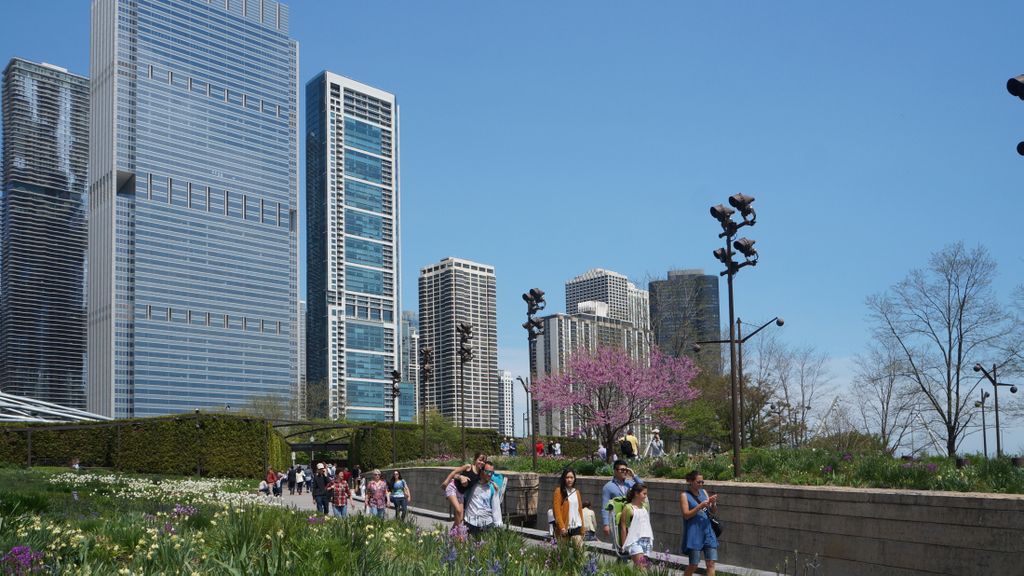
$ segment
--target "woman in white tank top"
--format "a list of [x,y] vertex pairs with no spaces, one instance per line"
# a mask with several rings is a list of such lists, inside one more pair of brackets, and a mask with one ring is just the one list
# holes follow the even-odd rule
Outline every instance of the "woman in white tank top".
[[646,486],[640,483],[636,483],[630,489],[626,497],[630,503],[623,508],[619,522],[620,537],[623,552],[627,553],[635,565],[642,566],[646,563],[644,557],[653,549],[653,531],[648,510],[644,507],[647,497],[648,491]]

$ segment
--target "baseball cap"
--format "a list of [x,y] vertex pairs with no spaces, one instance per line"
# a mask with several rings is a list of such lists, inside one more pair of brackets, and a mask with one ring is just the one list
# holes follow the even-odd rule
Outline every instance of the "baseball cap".
[[317,465],[317,469],[319,470],[321,469],[325,469],[325,467],[323,463],[318,463]]

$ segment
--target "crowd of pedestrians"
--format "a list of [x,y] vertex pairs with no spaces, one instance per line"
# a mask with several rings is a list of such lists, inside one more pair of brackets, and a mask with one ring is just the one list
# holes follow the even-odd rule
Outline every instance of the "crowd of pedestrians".
[[[337,470],[333,464],[318,463],[313,469],[295,465],[286,472],[268,471],[258,490],[268,496],[281,496],[285,488],[293,495],[307,491],[314,501],[318,513],[344,517],[349,515],[349,506],[356,492],[363,497],[364,512],[384,519],[389,506],[394,508],[394,518],[406,520],[413,493],[400,471],[393,471],[386,481],[377,468],[364,475],[357,465],[351,472],[345,466]],[[654,535],[648,501],[648,487],[629,465],[628,460],[640,457],[639,442],[630,429],[620,439],[618,449],[623,457],[614,460],[611,479],[602,486],[600,533],[614,544],[620,557],[642,567],[654,547]],[[476,453],[472,462],[454,467],[442,483],[441,488],[453,511],[452,536],[463,539],[503,525],[501,510],[504,480],[486,454]],[[689,560],[684,575],[693,575],[703,557],[707,574],[714,576],[719,542],[712,526],[712,515],[717,514],[718,496],[707,492],[703,475],[698,470],[686,475],[687,486],[679,495],[683,537],[678,550]],[[552,507],[548,512],[551,535],[575,545],[600,539],[597,516],[590,502],[578,489],[576,471],[568,467],[562,471],[552,498]],[[659,432],[656,428],[642,456],[661,457],[665,452]],[[561,455],[561,445],[556,441],[536,443],[537,454]],[[515,455],[515,440],[504,439],[500,445],[502,455]],[[600,446],[597,453],[602,459],[607,456],[607,448]]]

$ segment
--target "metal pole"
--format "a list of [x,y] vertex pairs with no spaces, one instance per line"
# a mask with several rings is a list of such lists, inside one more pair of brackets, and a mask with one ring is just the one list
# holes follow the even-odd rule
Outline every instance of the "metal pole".
[[397,446],[396,423],[398,419],[398,398],[393,396],[393,417],[391,425],[392,455],[392,464],[397,463]]
[[1000,428],[999,417],[999,411],[998,392],[999,386],[997,376],[997,366],[993,364],[991,379],[993,384],[994,390],[995,429],[997,459],[1002,457]]
[[986,460],[988,459],[987,442],[987,433],[985,413],[985,402],[986,396],[984,391],[982,391],[981,396],[981,407],[983,427],[983,447],[984,453]]
[[742,320],[738,317],[736,321],[737,329],[738,369],[739,373],[739,392],[740,436],[741,447],[747,447],[747,435],[744,429],[745,424],[744,413],[744,403],[743,399],[744,387],[743,359],[742,350],[743,346],[742,325]]
[[460,356],[460,383],[461,429],[462,460],[466,461],[467,458],[466,449],[465,409],[464,382],[464,366],[465,360]]
[[[532,437],[532,442],[530,448],[532,455],[532,470],[536,471],[537,467],[537,453],[536,449],[537,437],[537,427],[535,405],[536,400],[528,389],[528,393],[530,416],[530,422]],[[531,387],[536,375],[536,363],[535,358],[536,336],[532,335],[529,337],[530,371],[530,381]]]
[[[739,414],[740,408],[739,389],[736,366],[736,329],[734,305],[733,279],[735,272],[729,263],[727,278],[730,335],[729,339],[730,351],[730,377],[732,408],[732,434],[734,477],[737,478],[741,476]],[[727,235],[726,240],[726,250],[728,261],[732,262],[732,235]]]

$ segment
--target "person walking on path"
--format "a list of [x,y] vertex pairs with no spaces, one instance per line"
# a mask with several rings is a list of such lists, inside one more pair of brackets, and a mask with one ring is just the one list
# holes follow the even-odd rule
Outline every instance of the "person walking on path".
[[596,531],[597,529],[596,520],[596,515],[592,508],[592,503],[588,500],[583,500],[583,523],[584,541],[597,541]]
[[371,474],[371,481],[366,484],[366,493],[364,506],[368,507],[370,515],[374,515],[384,520],[389,494],[387,483],[382,479],[380,470],[374,469]]
[[653,429],[653,436],[644,453],[644,457],[649,456],[656,458],[659,458],[665,455],[664,447],[664,443],[660,436],[660,431],[657,429]]
[[647,498],[647,487],[641,483],[635,483],[630,489],[627,496],[629,503],[623,507],[618,526],[623,553],[629,556],[636,566],[643,568],[646,563],[646,555],[650,553],[653,548],[654,536],[649,513],[644,504]]
[[296,481],[296,486],[298,495],[302,495],[305,483],[305,479],[303,470],[301,466],[298,466],[295,473]]
[[605,484],[602,490],[602,517],[604,528],[603,528],[605,536],[610,536],[613,522],[608,506],[609,502],[614,498],[627,495],[630,488],[634,485],[643,481],[628,467],[628,464],[622,460],[616,460],[613,465],[613,476],[611,480]]
[[346,517],[348,514],[348,505],[351,495],[351,489],[341,474],[336,474],[329,487],[332,507],[331,512],[333,516],[340,517]]
[[311,494],[316,504],[317,511],[325,516],[329,514],[329,508],[330,496],[329,487],[330,481],[327,476],[326,471],[326,466],[322,463],[318,463],[314,476],[312,480]]
[[689,556],[688,565],[685,570],[685,576],[692,576],[698,567],[701,555],[703,552],[707,576],[715,576],[718,542],[710,523],[708,512],[717,513],[717,495],[708,495],[704,488],[704,477],[699,471],[695,470],[686,475],[687,489],[680,494],[680,505],[683,516],[683,529],[682,554]]
[[567,468],[562,474],[559,483],[554,492],[552,509],[554,513],[555,525],[555,535],[561,540],[570,540],[578,546],[582,544],[583,510],[581,495],[576,487],[576,474],[571,468]]
[[483,466],[480,471],[478,480],[468,489],[465,498],[465,523],[469,534],[476,536],[486,530],[503,525],[502,521],[498,488],[492,480],[492,475],[494,471],[494,464],[489,460],[484,462]]
[[287,483],[290,495],[295,495],[296,479],[296,475],[295,466],[291,466],[288,471],[287,476]]
[[405,520],[408,512],[408,505],[411,501],[411,492],[406,482],[402,477],[400,471],[395,470],[389,483],[391,498],[395,511],[395,519]]

